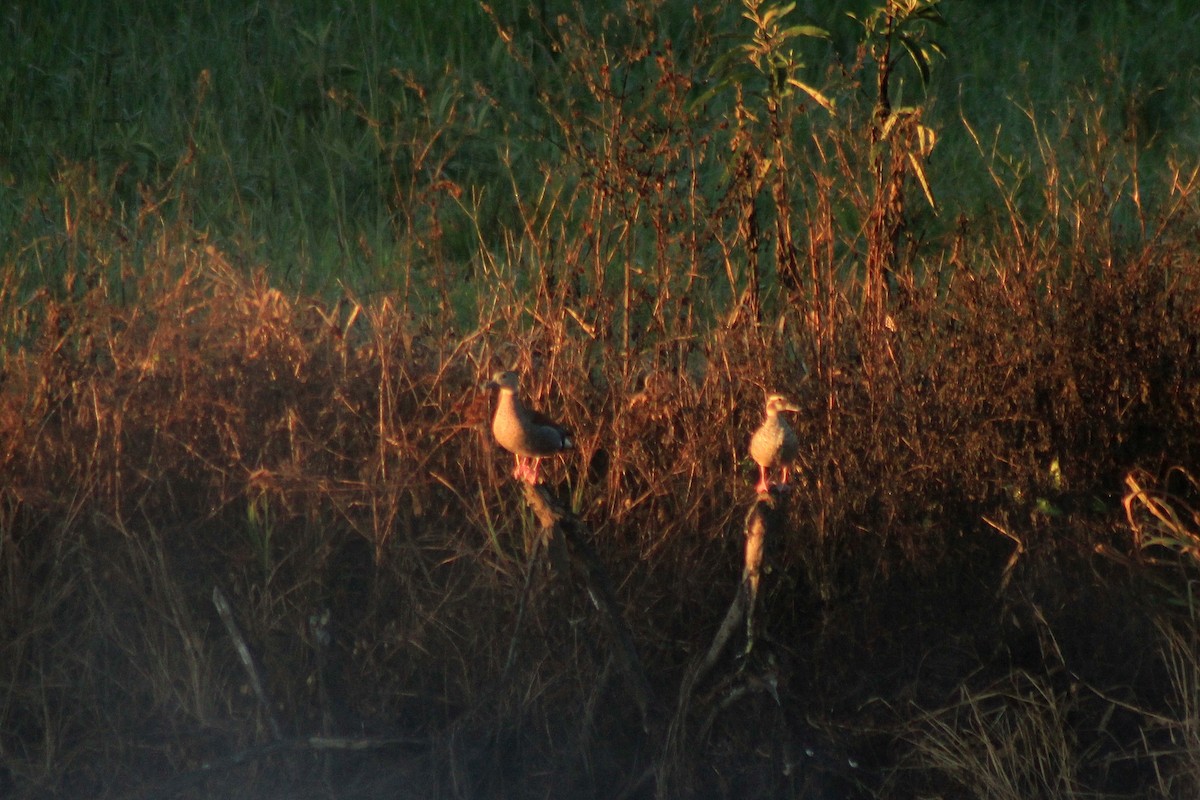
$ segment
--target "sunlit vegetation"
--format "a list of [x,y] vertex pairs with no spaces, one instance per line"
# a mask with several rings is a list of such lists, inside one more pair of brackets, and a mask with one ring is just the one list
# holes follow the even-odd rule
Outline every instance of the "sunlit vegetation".
[[[3,797],[1089,797],[1192,797],[1200,790],[1200,670],[1193,588],[1200,573],[1200,269],[1195,14],[1185,2],[1040,3],[955,0],[710,4],[410,3],[354,3],[75,4],[7,11],[0,74],[0,788]],[[548,555],[489,429],[484,379],[514,368],[533,402],[573,429],[577,451],[542,468],[586,525],[649,678],[653,712],[644,725],[615,657],[609,630],[578,578]],[[781,536],[766,543],[753,646],[723,662],[694,698],[704,723],[682,742],[674,702],[690,666],[708,649],[742,576],[742,525],[757,476],[745,447],[769,392],[787,392],[802,445]],[[212,599],[220,589],[261,670],[264,704]]]

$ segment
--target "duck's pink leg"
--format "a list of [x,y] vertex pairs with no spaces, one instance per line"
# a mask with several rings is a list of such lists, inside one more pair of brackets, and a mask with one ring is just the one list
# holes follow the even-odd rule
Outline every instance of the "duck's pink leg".
[[770,487],[767,469],[760,465],[760,480],[756,487],[756,492],[761,493],[768,492]]

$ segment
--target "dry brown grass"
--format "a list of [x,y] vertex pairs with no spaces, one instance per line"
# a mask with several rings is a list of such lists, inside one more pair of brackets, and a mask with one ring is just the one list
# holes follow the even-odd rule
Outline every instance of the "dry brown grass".
[[[811,411],[796,421],[806,445],[787,538],[774,546],[763,624],[781,675],[781,707],[760,693],[717,715],[685,786],[705,787],[709,769],[727,777],[713,793],[815,791],[819,783],[868,796],[914,785],[993,786],[979,797],[1045,791],[1068,797],[1104,789],[1096,759],[1161,771],[1160,786],[1179,786],[1169,753],[1134,731],[1136,714],[1185,738],[1179,757],[1195,758],[1187,702],[1161,704],[1156,686],[1186,690],[1194,673],[1172,632],[1159,663],[1142,639],[1137,574],[1087,566],[1093,547],[1129,548],[1115,493],[1121,469],[1196,452],[1193,332],[1196,297],[1182,246],[1169,239],[1125,255],[1100,277],[1059,280],[1049,264],[1030,291],[998,266],[915,286],[893,313],[882,362],[868,375],[855,327],[841,328],[824,376],[803,367],[817,336],[781,306],[779,326],[722,325],[663,346],[654,339],[628,359],[619,336],[588,338],[549,296],[530,327],[516,304],[498,304],[476,331],[449,337],[387,297],[326,302],[291,295],[231,267],[219,249],[181,228],[164,231],[143,271],[121,291],[104,277],[68,296],[5,294],[10,327],[0,411],[4,434],[3,748],[7,780],[23,794],[100,793],[146,784],[264,740],[266,722],[207,598],[216,584],[229,591],[287,732],[417,737],[425,744],[386,764],[373,756],[275,758],[210,778],[207,788],[320,784],[324,793],[367,796],[396,780],[416,781],[431,797],[621,788],[657,758],[612,667],[605,631],[579,588],[530,561],[536,533],[507,479],[507,459],[485,437],[488,409],[478,381],[500,363],[527,374],[527,392],[578,431],[579,454],[550,468],[590,524],[654,683],[664,698],[706,644],[738,582],[739,522],[753,480],[741,453],[767,387],[785,386]],[[1012,545],[980,522],[987,516],[1024,543],[1011,585],[1000,584]],[[1116,731],[1094,700],[1125,685]],[[878,741],[893,735],[913,754],[895,763]],[[333,645],[320,646],[316,622],[328,611]],[[776,759],[799,764],[787,779],[771,769]],[[865,766],[837,767],[839,746]],[[898,697],[935,710],[909,715]],[[521,631],[513,628],[518,603],[528,602]],[[1106,583],[1071,588],[1092,573]]]

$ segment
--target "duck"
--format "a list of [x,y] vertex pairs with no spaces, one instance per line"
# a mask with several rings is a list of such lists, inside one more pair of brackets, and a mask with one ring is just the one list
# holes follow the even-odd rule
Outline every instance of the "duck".
[[777,467],[781,469],[780,487],[787,487],[790,467],[799,453],[799,438],[780,412],[797,412],[801,409],[792,403],[783,394],[771,394],[766,397],[765,419],[749,440],[749,454],[759,467],[759,481],[755,488],[758,493],[769,492],[772,485],[770,478],[771,470]]
[[486,384],[486,388],[499,390],[492,422],[492,433],[497,443],[515,456],[514,478],[533,485],[538,483],[540,478],[540,459],[575,448],[571,431],[540,412],[526,407],[520,399],[518,374],[511,371],[499,371]]

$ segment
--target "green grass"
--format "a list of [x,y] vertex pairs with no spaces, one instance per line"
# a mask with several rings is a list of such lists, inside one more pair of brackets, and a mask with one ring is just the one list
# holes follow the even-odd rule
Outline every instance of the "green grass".
[[[475,176],[469,145],[487,125],[478,107],[450,114],[447,105],[482,104],[469,98],[471,83],[495,71],[497,58],[491,23],[475,5],[352,3],[333,15],[326,3],[253,3],[232,7],[190,2],[177,9],[136,3],[114,9],[96,2],[15,11],[8,17],[2,77],[6,101],[2,119],[5,231],[18,229],[31,204],[53,204],[64,164],[79,163],[95,169],[97,180],[133,216],[140,205],[142,185],[182,199],[194,224],[298,285],[330,287],[339,279],[355,285],[393,284],[392,241],[397,231],[394,178],[403,174],[404,137],[420,135],[424,116],[449,139],[419,166],[431,174],[410,176],[419,183],[435,183],[446,160],[439,149],[454,148],[456,179],[468,184],[496,181]],[[432,94],[426,103],[417,100],[411,86]],[[363,255],[360,239],[379,253],[375,258]],[[500,141],[487,143],[492,160]],[[331,95],[336,92],[349,98],[340,104]]]
[[[0,217],[10,253],[49,233],[59,222],[57,185],[67,164],[83,164],[132,219],[143,202],[140,186],[176,199],[192,223],[288,283],[326,292],[343,283],[360,291],[396,288],[432,262],[468,265],[481,249],[500,254],[504,235],[518,223],[512,200],[513,182],[530,192],[529,175],[565,168],[562,132],[548,115],[577,87],[542,27],[516,1],[495,6],[499,18],[516,30],[518,50],[533,60],[529,71],[516,65],[477,4],[351,2],[331,13],[326,3],[252,3],[231,8],[196,2],[175,9],[135,3],[114,8],[86,2],[16,9],[6,19],[0,81],[5,102],[0,113]],[[930,103],[910,77],[897,96],[905,103],[929,104],[926,121],[941,133],[929,173],[943,212],[930,231],[949,230],[960,213],[976,217],[998,200],[988,169],[1015,183],[1025,173],[1027,202],[1038,202],[1045,146],[1067,167],[1078,159],[1081,99],[1087,96],[1104,109],[1103,123],[1114,137],[1133,135],[1151,176],[1169,155],[1194,150],[1199,131],[1193,85],[1200,62],[1190,36],[1195,16],[1186,3],[1113,2],[1082,9],[1071,3],[995,3],[954,0],[945,4],[949,27],[936,33],[950,54],[935,70]],[[842,8],[807,2],[794,14],[830,28],[834,46],[803,44],[808,78],[819,86],[832,59],[852,60],[855,27]],[[690,15],[668,8],[659,12],[659,43],[669,38],[698,79],[738,24],[735,6],[720,18],[713,46],[698,51]],[[56,270],[52,255],[17,265],[34,273],[28,283],[51,282]],[[422,226],[436,218],[445,238],[431,245]],[[985,144],[981,155],[961,122],[969,122]],[[557,8],[539,9],[553,31]]]
[[[1138,151],[1148,178],[1154,180],[1168,159],[1188,156],[1200,138],[1200,107],[1190,89],[1200,71],[1200,58],[1187,41],[1186,30],[1196,23],[1196,10],[1187,3],[1118,2],[1087,6],[1065,3],[1015,3],[1005,4],[958,4],[948,7],[950,56],[936,83],[935,115],[947,146],[935,161],[936,180],[952,211],[959,206],[970,212],[995,199],[981,168],[1010,161],[1018,165],[1001,171],[1005,178],[1030,167],[1036,183],[1049,149],[1063,165],[1082,172],[1086,161],[1083,107],[1090,102],[1103,110],[1102,124],[1111,138],[1130,140],[1129,152]],[[969,145],[959,120],[966,120],[986,142],[983,158]],[[1036,196],[1042,187],[1034,184],[1027,193]]]

